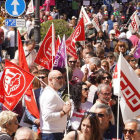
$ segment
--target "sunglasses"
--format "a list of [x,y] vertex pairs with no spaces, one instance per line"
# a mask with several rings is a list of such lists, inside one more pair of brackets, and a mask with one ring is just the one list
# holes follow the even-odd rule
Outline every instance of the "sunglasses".
[[78,61],[69,61],[69,63],[76,63]]
[[118,46],[122,48],[123,46],[123,48],[126,47],[122,45]]
[[81,90],[89,91],[89,88],[84,88]]
[[51,77],[58,80],[65,78],[64,77],[64,76],[61,76],[57,77]]
[[136,60],[134,58],[133,60],[129,60],[133,62],[135,61],[136,63]]
[[123,132],[125,135],[127,132],[127,130],[130,135],[135,135],[133,134],[137,131],[139,132],[140,130],[134,130],[129,129],[128,131],[128,129],[124,129]]
[[105,96],[110,96],[112,93],[113,92],[109,93],[100,93]]
[[110,76],[105,76],[107,77],[102,77],[102,81],[103,80],[107,79],[105,78],[110,79]]
[[108,67],[106,65],[102,65],[104,67]]
[[38,77],[39,79],[43,79],[47,77],[48,76],[42,76]]
[[97,116],[101,118],[104,118],[102,117],[106,116],[106,114],[98,113],[97,112]]
[[98,115],[96,113],[88,112],[84,112],[84,116],[88,116],[89,115],[93,117],[96,117]]

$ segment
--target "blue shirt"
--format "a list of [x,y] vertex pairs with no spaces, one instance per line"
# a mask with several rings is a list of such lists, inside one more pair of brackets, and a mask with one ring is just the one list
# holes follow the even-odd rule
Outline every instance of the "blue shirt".
[[112,31],[113,27],[113,24],[117,21],[113,20],[115,21],[109,20],[107,21],[108,27],[108,35],[111,29]]
[[[116,125],[112,125],[110,121],[109,126],[109,128],[105,133],[103,136],[104,140],[112,140],[114,138],[118,139],[117,138],[117,126]],[[123,136],[122,129],[123,128],[119,127],[119,139],[123,140]]]

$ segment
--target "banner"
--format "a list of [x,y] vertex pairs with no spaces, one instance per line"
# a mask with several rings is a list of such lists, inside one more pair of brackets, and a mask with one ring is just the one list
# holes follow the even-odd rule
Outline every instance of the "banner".
[[56,42],[55,55],[56,55],[60,45],[61,41],[59,34],[57,39]]
[[34,62],[44,67],[45,68],[50,70],[52,67],[52,63],[53,65],[52,59],[54,58],[55,54],[55,34],[53,22],[49,29],[39,49],[38,53]]
[[140,58],[140,40],[137,46],[137,49],[135,51],[134,55],[133,55],[135,59],[136,57],[136,59]]
[[7,60],[5,62],[5,67],[0,83],[0,91],[1,95],[0,96],[0,102],[8,109],[12,111],[21,99],[21,98],[25,92],[26,92],[34,78],[34,76],[22,69],[20,67],[13,63]]
[[[140,115],[140,86],[140,82],[138,77],[131,66],[129,64],[122,55],[123,54],[120,54],[118,63],[113,77],[114,94],[118,94],[121,98],[120,103],[121,110],[124,123],[129,119],[131,119],[139,115]],[[116,83],[114,83],[114,80],[117,80]],[[119,79],[121,80],[118,80]],[[119,89],[121,90],[118,90]]]
[[34,13],[34,9],[33,0],[31,0],[28,5],[28,9],[27,10],[26,15],[29,14]]
[[74,57],[76,58],[74,59],[78,59],[76,52],[75,43],[77,41],[85,41],[85,33],[84,24],[83,17],[82,17],[79,22],[77,26],[76,27],[76,28],[70,37],[66,40],[67,52],[68,54]]

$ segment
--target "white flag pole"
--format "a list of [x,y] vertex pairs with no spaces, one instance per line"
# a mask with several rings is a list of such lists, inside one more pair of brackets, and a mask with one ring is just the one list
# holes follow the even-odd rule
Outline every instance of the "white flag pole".
[[53,56],[55,56],[55,34],[54,25],[52,21],[52,71],[53,69]]

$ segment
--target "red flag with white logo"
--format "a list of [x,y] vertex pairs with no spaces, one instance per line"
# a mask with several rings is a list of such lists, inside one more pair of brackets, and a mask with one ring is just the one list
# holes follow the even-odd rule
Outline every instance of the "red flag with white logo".
[[53,58],[55,55],[55,34],[54,27],[53,22],[49,29],[41,45],[35,60],[34,62],[44,67],[45,68],[50,70],[52,67],[53,61],[52,63]]
[[66,40],[67,52],[68,54],[76,58],[77,59],[78,58],[76,53],[75,42],[78,41],[85,41],[85,33],[84,24],[83,17],[82,17],[79,22],[77,26],[76,27],[76,28],[70,37]]
[[[34,93],[32,89],[33,89],[33,85],[31,84],[29,88],[26,92],[24,98],[25,96],[25,103],[28,110],[33,116],[39,119],[39,113],[36,102],[34,95]],[[25,54],[23,48],[23,47],[20,36],[19,31],[18,32],[18,43],[19,59],[19,66],[28,72],[29,72],[29,70],[25,56]]]
[[13,63],[7,60],[5,62],[5,67],[0,83],[0,93],[1,91],[0,101],[6,108],[12,111],[20,100],[25,92],[26,92],[34,78],[35,77],[31,74],[20,68],[20,67]]
[[28,6],[27,10],[26,15],[29,14],[34,13],[34,9],[33,0],[31,0],[28,5]]
[[127,121],[125,120],[131,119],[139,115],[140,115],[140,82],[138,77],[132,68],[122,55],[123,54],[120,54],[117,66],[115,70],[113,82],[114,88],[114,94],[118,94],[121,97],[120,104],[122,114],[124,123]]
[[91,23],[91,22],[83,6],[82,5],[81,10],[79,16],[79,18],[82,18],[83,16],[84,20],[84,24],[86,25],[90,23]]

